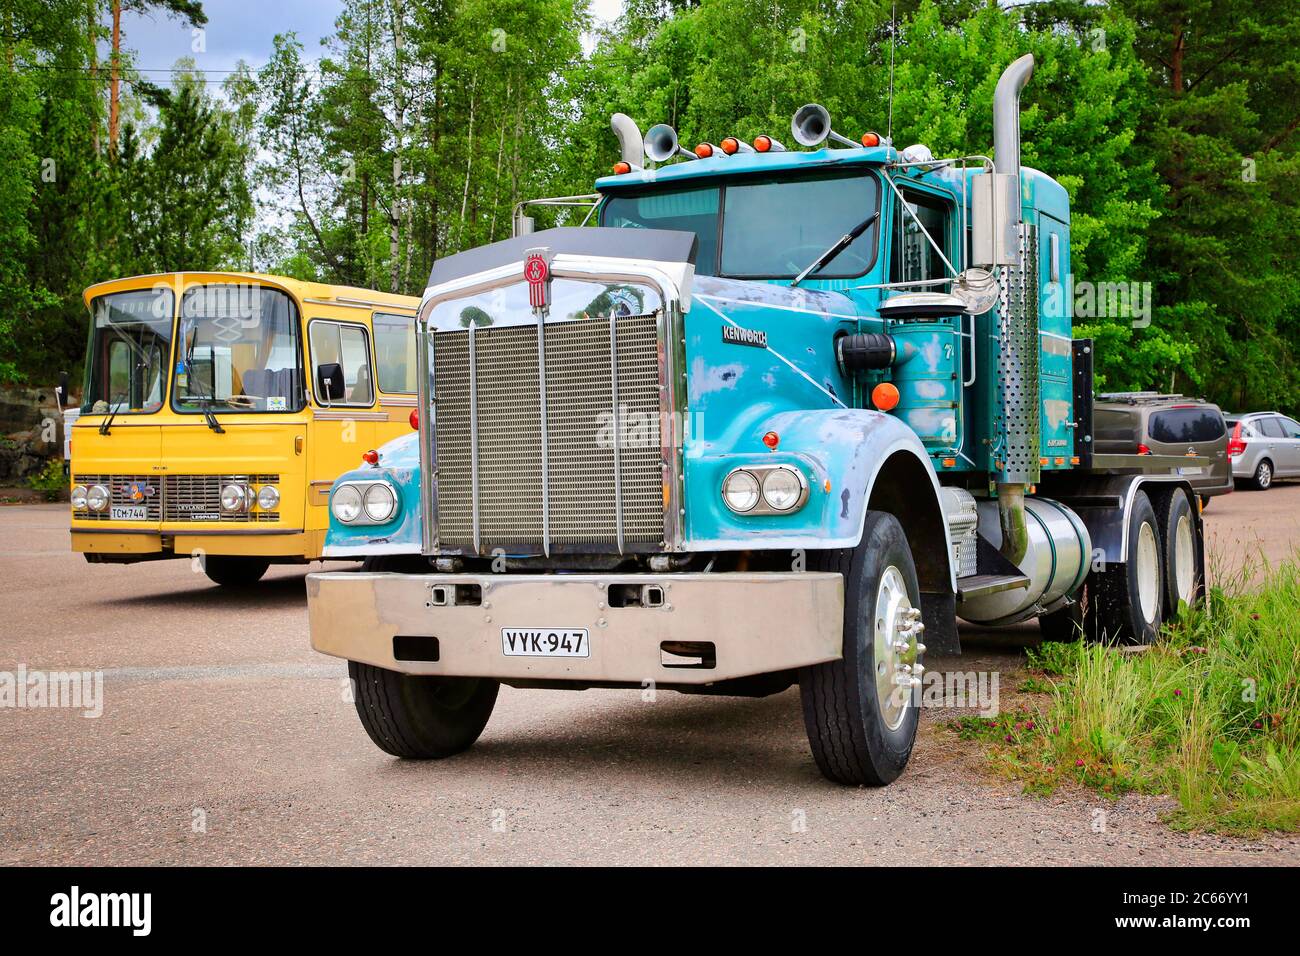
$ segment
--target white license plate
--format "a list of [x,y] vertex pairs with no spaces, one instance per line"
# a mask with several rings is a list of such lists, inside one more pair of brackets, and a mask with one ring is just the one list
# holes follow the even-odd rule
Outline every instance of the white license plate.
[[571,657],[586,658],[590,656],[588,629],[576,628],[501,628],[503,654],[507,656],[548,657]]
[[1181,467],[1177,469],[1180,475],[1198,475],[1202,474],[1204,470],[1202,466],[1193,466],[1189,467]]
[[147,511],[145,506],[113,506],[110,511],[110,517],[114,520],[147,520]]

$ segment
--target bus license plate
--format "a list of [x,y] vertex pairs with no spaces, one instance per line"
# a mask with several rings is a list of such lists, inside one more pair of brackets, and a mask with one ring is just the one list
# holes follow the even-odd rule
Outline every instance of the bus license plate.
[[571,657],[588,658],[590,654],[588,630],[580,628],[501,628],[503,653],[507,656],[546,657]]
[[145,506],[115,506],[111,508],[110,514],[111,520],[136,520],[140,521],[147,520],[147,512]]

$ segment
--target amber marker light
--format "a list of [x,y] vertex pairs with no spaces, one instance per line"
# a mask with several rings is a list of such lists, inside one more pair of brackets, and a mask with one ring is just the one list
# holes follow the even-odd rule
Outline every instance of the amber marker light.
[[757,152],[767,152],[771,150],[772,144],[771,138],[765,135],[759,135],[754,140],[752,145]]
[[419,412],[418,408],[412,410],[408,418],[409,424],[413,430],[419,430]]
[[881,145],[881,138],[876,132],[867,132],[861,136],[861,142],[864,147],[875,147]]
[[380,457],[378,451],[371,449],[362,454],[363,461],[372,465],[377,465]]
[[874,387],[871,394],[872,403],[876,409],[887,412],[893,409],[899,404],[900,394],[896,386],[890,382],[881,382]]
[[774,431],[768,431],[763,435],[762,440],[763,444],[771,450],[775,451],[779,445],[780,439],[779,435]]
[[723,152],[729,155],[733,155],[739,151],[740,147],[739,141],[734,137],[726,137],[721,140],[720,146]]
[[613,173],[619,175],[630,173],[632,168],[628,162],[622,161],[613,164]]

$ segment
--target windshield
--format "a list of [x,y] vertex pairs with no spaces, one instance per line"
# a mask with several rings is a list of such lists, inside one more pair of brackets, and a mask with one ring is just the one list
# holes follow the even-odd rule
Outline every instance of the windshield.
[[[696,264],[697,274],[760,279],[792,279],[854,227],[880,209],[880,185],[873,176],[859,174],[791,180],[768,179],[669,191],[660,190],[610,197],[603,208],[602,225],[618,228],[653,228],[692,231],[700,238]],[[816,274],[815,278],[847,278],[863,276],[875,263],[879,225],[874,224]]]
[[300,358],[298,310],[287,293],[250,284],[214,284],[188,288],[182,298],[173,407],[180,412],[218,411],[273,412],[300,411],[304,406]]
[[136,290],[97,297],[91,304],[90,342],[88,346],[86,384],[81,412],[92,414],[103,414],[114,411],[120,414],[156,412],[162,406],[166,385],[166,369],[169,361],[174,309],[174,295],[170,289],[162,286],[147,290]]

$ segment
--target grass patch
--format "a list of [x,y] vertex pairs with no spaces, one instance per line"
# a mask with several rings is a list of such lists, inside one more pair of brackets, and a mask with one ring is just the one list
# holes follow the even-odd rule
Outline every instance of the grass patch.
[[959,737],[985,741],[995,766],[1024,781],[1029,791],[1046,794],[1070,782],[1113,796],[1129,791],[1171,794],[1180,806],[1168,822],[1179,829],[1202,829],[1251,835],[1267,830],[1300,831],[1300,566],[1290,561],[1265,574],[1257,587],[1246,589],[1247,572],[1211,592],[1205,607],[1188,610],[1166,628],[1163,642],[1143,653],[1122,653],[1118,649],[1086,644],[1045,644],[1028,652],[1032,675],[1019,686],[1026,696],[994,719],[967,717],[953,723]]

